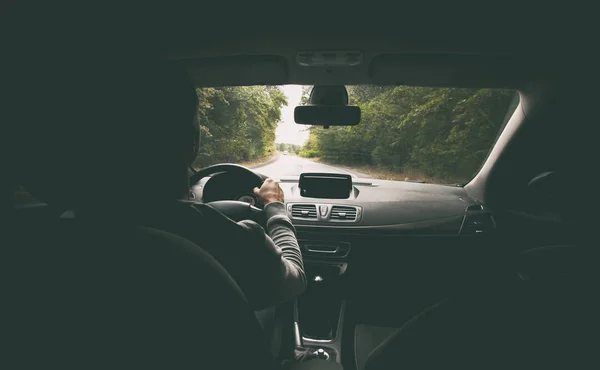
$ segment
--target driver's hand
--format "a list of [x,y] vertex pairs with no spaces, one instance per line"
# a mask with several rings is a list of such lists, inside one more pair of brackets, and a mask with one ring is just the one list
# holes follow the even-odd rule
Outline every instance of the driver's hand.
[[274,180],[268,177],[264,182],[260,188],[256,187],[254,189],[254,194],[261,198],[263,200],[264,206],[271,202],[284,202],[284,194],[278,183]]

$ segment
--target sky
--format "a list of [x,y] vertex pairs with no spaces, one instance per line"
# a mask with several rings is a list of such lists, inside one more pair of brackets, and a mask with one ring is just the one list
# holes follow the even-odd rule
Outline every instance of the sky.
[[288,105],[282,107],[281,111],[282,115],[282,120],[279,124],[276,130],[276,143],[285,143],[303,145],[308,138],[309,134],[307,130],[308,126],[302,125],[297,125],[294,121],[294,110],[295,106],[299,105],[302,93],[302,85],[284,85],[282,89],[287,99]]

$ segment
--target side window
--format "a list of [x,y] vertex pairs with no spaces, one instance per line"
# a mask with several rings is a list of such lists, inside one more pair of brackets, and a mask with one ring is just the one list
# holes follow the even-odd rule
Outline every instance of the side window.
[[15,207],[26,207],[28,206],[44,204],[44,203],[40,201],[31,195],[26,189],[20,186],[16,188],[13,194],[13,198]]

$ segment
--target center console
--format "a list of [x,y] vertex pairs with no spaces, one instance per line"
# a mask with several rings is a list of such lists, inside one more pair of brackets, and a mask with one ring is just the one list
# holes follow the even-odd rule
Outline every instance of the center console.
[[347,265],[344,261],[351,247],[348,243],[298,240],[303,253],[308,285],[305,293],[296,300],[294,307],[296,345],[308,349],[315,357],[334,362],[341,363],[342,337],[345,307],[345,303],[341,291],[341,277],[346,270]]

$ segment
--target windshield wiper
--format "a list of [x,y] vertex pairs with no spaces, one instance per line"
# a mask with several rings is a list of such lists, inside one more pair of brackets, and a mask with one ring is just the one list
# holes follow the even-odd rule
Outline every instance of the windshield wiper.
[[465,183],[452,183],[450,184],[444,184],[447,186],[462,187],[463,187],[467,184]]

